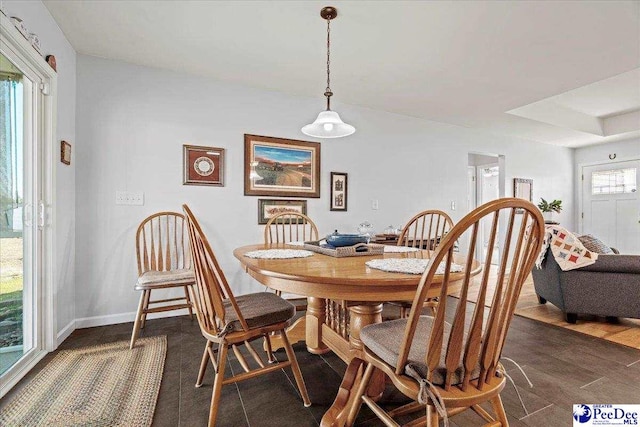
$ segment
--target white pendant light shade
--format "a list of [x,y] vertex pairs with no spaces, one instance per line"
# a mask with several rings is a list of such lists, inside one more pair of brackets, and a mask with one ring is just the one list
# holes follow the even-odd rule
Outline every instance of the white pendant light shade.
[[343,122],[337,112],[328,110],[320,112],[317,118],[314,122],[303,127],[302,132],[309,136],[321,138],[337,138],[347,136],[353,134],[356,129],[352,126]]
[[347,136],[352,134],[356,131],[354,127],[343,122],[338,113],[331,110],[331,98],[333,94],[330,87],[330,21],[338,16],[337,9],[331,6],[327,6],[322,9],[320,15],[327,23],[327,83],[324,95],[327,99],[326,110],[319,113],[318,117],[314,122],[303,127],[301,131],[306,135],[319,138],[338,138]]

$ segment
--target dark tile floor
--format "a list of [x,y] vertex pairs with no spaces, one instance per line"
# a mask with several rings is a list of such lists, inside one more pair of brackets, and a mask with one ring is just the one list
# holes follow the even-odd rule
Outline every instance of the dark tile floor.
[[[572,424],[572,403],[640,403],[640,351],[606,342],[602,340],[515,316],[503,355],[518,361],[535,386],[530,389],[522,375],[508,360],[503,362],[522,396],[527,410],[522,408],[513,387],[509,383],[501,395],[512,426],[568,426]],[[318,426],[323,414],[333,401],[346,366],[339,358],[331,353],[320,356],[309,354],[301,343],[294,347],[313,404],[309,409],[303,406],[290,370],[278,371],[255,379],[224,387],[218,419],[218,426]],[[204,344],[196,322],[183,316],[149,321],[142,336],[167,335],[168,348],[163,379],[154,419],[154,426],[206,426],[214,369],[208,368],[203,387],[195,389],[194,385]],[[77,330],[59,348],[65,349],[129,339],[132,323]],[[453,418],[450,425],[460,427],[481,425],[481,418],[468,411]],[[6,404],[20,387],[48,363],[55,354],[51,353],[0,403]],[[371,412],[362,410],[357,424],[363,426],[383,425],[373,418]],[[390,389],[384,399],[392,404],[402,402],[402,396]],[[231,353],[228,372],[240,372],[240,366]],[[457,300],[451,299],[448,310],[453,308]],[[284,350],[276,355],[284,361]]]

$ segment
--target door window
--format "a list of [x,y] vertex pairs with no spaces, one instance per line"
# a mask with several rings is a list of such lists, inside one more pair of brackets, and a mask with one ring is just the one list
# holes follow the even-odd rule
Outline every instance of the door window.
[[591,191],[592,195],[599,195],[634,193],[637,189],[636,184],[636,178],[637,168],[627,168],[625,169],[617,169],[592,172]]

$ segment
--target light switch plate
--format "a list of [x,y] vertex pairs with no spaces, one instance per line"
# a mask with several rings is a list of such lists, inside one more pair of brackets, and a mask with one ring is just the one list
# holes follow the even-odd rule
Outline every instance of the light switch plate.
[[144,192],[116,191],[116,205],[144,205]]

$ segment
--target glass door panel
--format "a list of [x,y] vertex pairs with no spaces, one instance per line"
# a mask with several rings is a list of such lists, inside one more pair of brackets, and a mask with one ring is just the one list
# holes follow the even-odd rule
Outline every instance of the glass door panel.
[[24,116],[30,117],[31,93],[33,86],[13,63],[0,53],[0,376],[5,373],[35,347],[35,291],[32,272],[33,262],[33,202],[34,198],[32,180],[29,174],[31,167],[30,156],[32,152],[30,131]]

